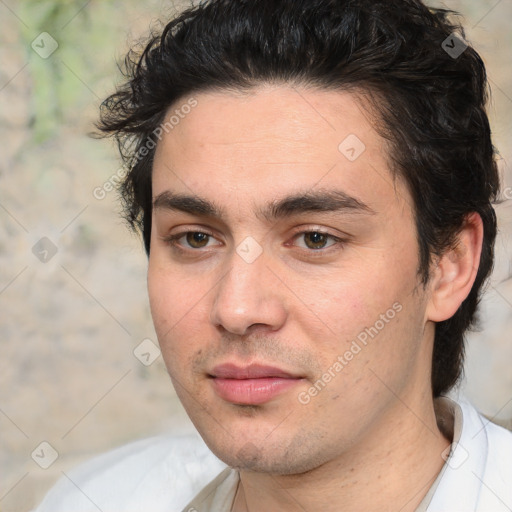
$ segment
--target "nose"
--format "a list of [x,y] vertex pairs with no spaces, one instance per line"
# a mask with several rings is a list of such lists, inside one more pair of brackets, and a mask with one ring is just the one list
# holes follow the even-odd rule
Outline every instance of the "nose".
[[210,318],[212,323],[217,327],[241,336],[260,329],[272,331],[278,330],[286,321],[287,312],[281,284],[275,275],[269,268],[264,253],[254,261],[248,264],[238,253],[234,252],[229,262],[229,270],[220,281],[214,291],[214,298]]

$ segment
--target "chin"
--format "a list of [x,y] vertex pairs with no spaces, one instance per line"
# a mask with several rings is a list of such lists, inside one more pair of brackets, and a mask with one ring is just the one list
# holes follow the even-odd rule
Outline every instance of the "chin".
[[290,440],[274,440],[277,442],[271,443],[267,439],[263,439],[258,445],[250,441],[243,440],[236,442],[233,438],[229,438],[225,445],[221,446],[216,442],[204,436],[204,440],[214,454],[229,466],[240,471],[246,471],[269,474],[278,476],[295,475],[307,473],[319,467],[329,460],[329,454],[322,455],[313,451],[313,447],[304,442],[304,439],[298,438]]

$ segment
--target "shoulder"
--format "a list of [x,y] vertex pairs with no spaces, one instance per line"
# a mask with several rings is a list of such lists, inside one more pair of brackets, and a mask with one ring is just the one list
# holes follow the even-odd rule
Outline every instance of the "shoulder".
[[462,402],[461,405],[470,435],[466,435],[466,442],[469,450],[468,458],[474,458],[480,462],[472,472],[472,483],[481,486],[477,510],[492,511],[511,510],[512,504],[512,432],[494,423],[482,415],[472,406],[466,402]]
[[453,441],[443,469],[438,478],[438,484],[428,502],[428,512],[462,511],[487,512],[510,512],[512,508],[512,467],[510,463],[512,451],[512,433],[491,422],[478,412],[472,404],[464,397],[457,397],[457,400],[444,397],[443,404],[451,410],[453,429]]
[[75,469],[65,473],[34,512],[87,512],[101,510],[105,512],[134,512],[150,510],[156,512],[178,509],[185,506],[204,486],[227,466],[215,457],[201,439],[196,435],[170,437],[156,437],[133,442],[96,457]]
[[[463,412],[464,427],[471,436],[470,439],[481,444],[486,443],[488,452],[487,462],[497,463],[501,461],[505,455],[512,455],[512,432],[492,422],[492,420],[487,418],[477,411],[474,406],[465,399],[457,401]],[[509,472],[512,467],[509,465]]]
[[[512,437],[512,432],[482,417],[485,426],[485,430],[488,446],[488,454],[486,466],[486,470],[488,475],[492,476],[493,480],[506,485],[509,490],[512,497]],[[512,498],[510,502],[512,506]]]

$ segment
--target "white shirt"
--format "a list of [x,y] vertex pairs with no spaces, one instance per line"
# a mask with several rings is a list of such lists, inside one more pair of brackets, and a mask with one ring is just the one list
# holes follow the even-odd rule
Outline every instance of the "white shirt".
[[[131,443],[94,459],[63,476],[34,512],[139,512],[230,512],[239,480],[238,472],[228,467],[211,453],[199,436],[153,438]],[[455,402],[447,398],[436,399],[436,410],[438,421],[443,423],[448,431],[453,431],[453,440],[447,461],[416,512],[512,512],[512,433],[486,420],[466,401]]]

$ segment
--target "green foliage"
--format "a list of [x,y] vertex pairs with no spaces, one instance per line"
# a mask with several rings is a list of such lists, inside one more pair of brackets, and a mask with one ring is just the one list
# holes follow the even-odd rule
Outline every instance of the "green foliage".
[[[23,44],[26,49],[32,90],[31,101],[33,140],[36,144],[43,142],[55,135],[57,129],[64,124],[76,125],[76,116],[88,105],[95,102],[99,104],[99,93],[95,91],[104,69],[102,58],[107,54],[112,62],[117,40],[112,36],[116,33],[111,23],[115,16],[114,0],[93,1],[79,0],[23,0],[19,5],[17,13],[24,24],[20,24]],[[31,44],[42,32],[47,32],[58,44],[58,49],[48,57],[44,59],[32,49]],[[112,75],[113,65],[106,73]]]

